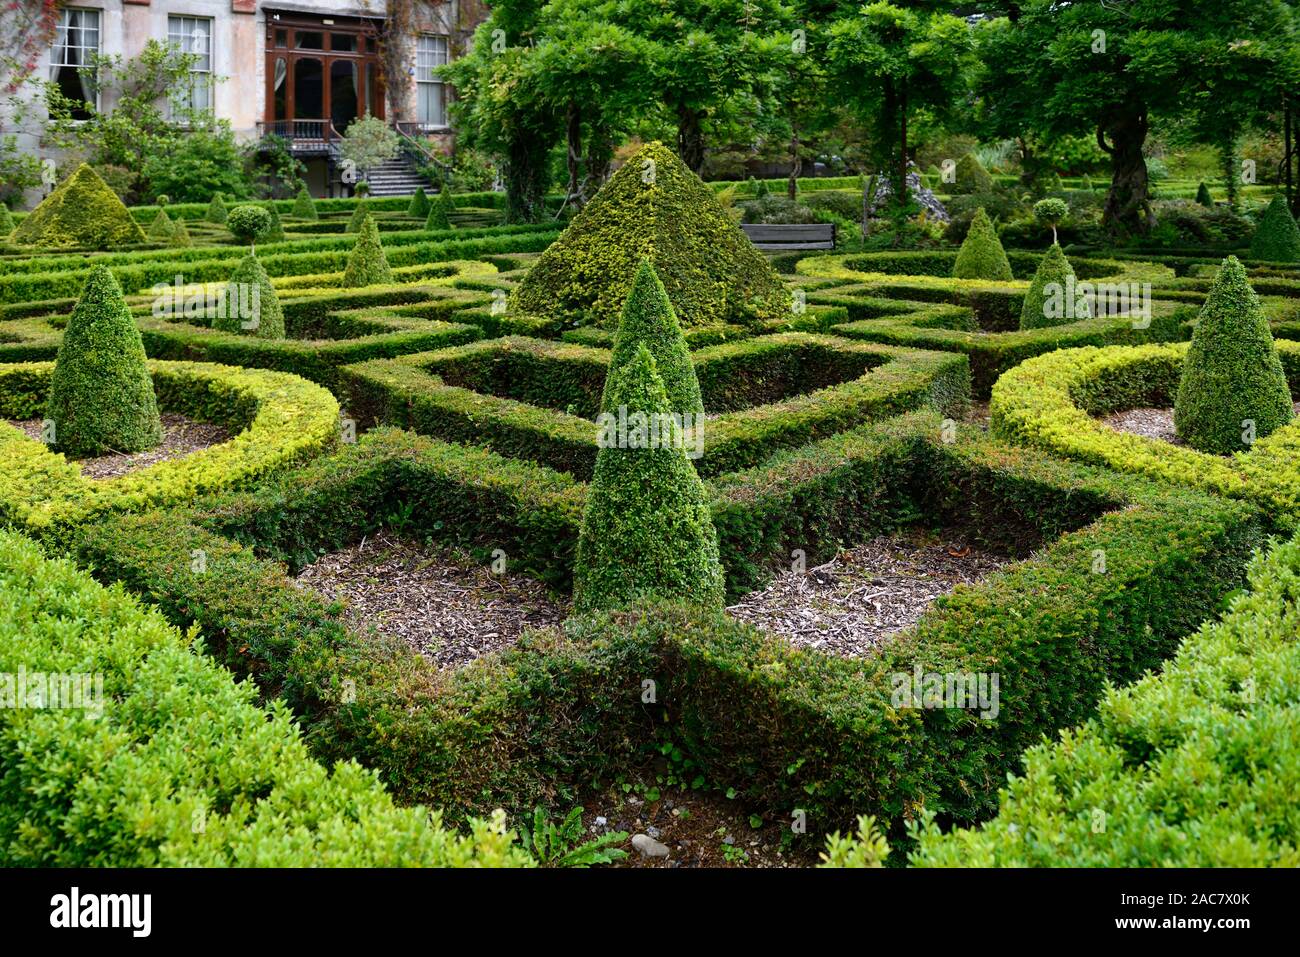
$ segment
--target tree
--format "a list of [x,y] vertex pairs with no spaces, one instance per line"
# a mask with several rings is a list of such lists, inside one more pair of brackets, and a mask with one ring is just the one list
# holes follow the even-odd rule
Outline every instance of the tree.
[[1282,37],[1295,44],[1295,15],[1282,0],[1221,0],[1209,8],[1199,0],[1134,0],[1125,4],[1099,0],[1028,0],[979,4],[996,16],[975,30],[979,66],[973,82],[979,109],[997,135],[1019,137],[1029,130],[1047,138],[1089,133],[1110,159],[1112,176],[1103,212],[1103,224],[1116,236],[1148,233],[1155,223],[1143,150],[1153,117],[1199,114],[1204,128],[1217,127],[1227,136],[1232,110],[1250,116],[1258,99],[1273,95]]
[[368,181],[370,170],[375,166],[398,155],[400,143],[397,134],[382,120],[367,113],[362,117],[355,119],[348,125],[339,144],[340,154],[345,163],[351,163],[354,169],[362,171],[362,179]]
[[970,31],[965,21],[947,14],[877,1],[860,7],[833,23],[827,54],[839,94],[871,131],[873,146],[872,157],[877,169],[889,177],[891,202],[899,211],[911,203],[907,183],[909,121],[922,109],[939,116],[948,113],[962,83],[971,45]]

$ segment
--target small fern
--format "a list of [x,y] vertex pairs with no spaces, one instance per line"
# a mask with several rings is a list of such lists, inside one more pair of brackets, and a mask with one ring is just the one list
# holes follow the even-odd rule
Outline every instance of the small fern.
[[628,839],[627,832],[609,832],[586,842],[582,822],[583,807],[576,807],[558,824],[551,821],[543,807],[535,808],[531,825],[526,822],[520,829],[522,842],[541,865],[549,867],[570,867],[585,868],[597,864],[605,864],[625,858],[628,852],[611,845],[621,844]]

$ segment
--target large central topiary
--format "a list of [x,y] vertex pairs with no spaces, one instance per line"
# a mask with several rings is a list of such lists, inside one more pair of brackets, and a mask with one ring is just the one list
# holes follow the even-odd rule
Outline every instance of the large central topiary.
[[555,242],[541,256],[513,294],[511,307],[524,313],[549,317],[561,316],[572,325],[595,325],[614,329],[642,259],[651,260],[682,324],[688,328],[722,322],[750,323],[789,315],[790,295],[776,271],[733,222],[712,191],[668,149],[656,141],[641,148],[611,178]]
[[1219,455],[1248,450],[1251,441],[1266,436],[1293,418],[1292,400],[1282,365],[1258,297],[1248,283],[1244,268],[1235,257],[1229,256],[1221,267],[1199,316],[1180,379],[1174,414],[1177,435],[1198,451]]
[[92,271],[64,332],[52,377],[45,416],[54,424],[53,448],[75,458],[111,452],[130,453],[154,447],[162,438],[161,424],[141,336],[128,309],[120,287],[107,267],[100,265]]
[[119,198],[90,166],[83,163],[29,214],[12,234],[11,241],[16,244],[54,248],[82,248],[99,250],[146,242],[146,236]]

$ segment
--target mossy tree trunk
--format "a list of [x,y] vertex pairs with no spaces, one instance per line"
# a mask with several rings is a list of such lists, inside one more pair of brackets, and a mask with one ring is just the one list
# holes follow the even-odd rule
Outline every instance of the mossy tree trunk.
[[567,146],[566,159],[568,178],[567,195],[568,201],[576,201],[580,190],[582,158],[582,113],[577,103],[571,101],[566,112],[566,140]]
[[1106,124],[1098,127],[1096,135],[1098,146],[1111,157],[1112,179],[1103,212],[1103,226],[1114,236],[1147,235],[1155,225],[1155,218],[1151,208],[1148,174],[1142,150],[1150,126],[1145,108],[1135,106],[1110,118]]
[[693,108],[680,103],[677,108],[678,126],[677,142],[679,156],[688,168],[697,175],[701,175],[705,157],[705,144],[702,123],[706,115],[706,111]]
[[510,224],[538,223],[542,221],[545,209],[544,201],[548,147],[544,139],[530,133],[520,133],[511,139],[505,161],[506,201],[506,222]]

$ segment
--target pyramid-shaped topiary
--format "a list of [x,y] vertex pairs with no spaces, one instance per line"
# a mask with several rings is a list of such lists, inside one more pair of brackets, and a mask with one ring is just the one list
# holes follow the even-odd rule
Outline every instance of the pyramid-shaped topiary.
[[[577,612],[620,608],[641,600],[683,601],[722,611],[725,588],[708,494],[689,459],[679,432],[672,427],[668,399],[651,353],[642,342],[626,366],[608,373],[606,391],[613,408],[626,407],[629,427],[623,434],[604,430],[583,517],[574,572],[574,607]],[[637,420],[668,424],[667,441],[651,442],[649,435],[665,435],[655,427],[637,432]]]
[[757,251],[724,210],[716,195],[667,148],[656,142],[645,145],[617,171],[551,246],[547,248],[513,293],[512,307],[520,313],[563,317],[569,322],[614,328],[642,259],[650,259],[682,324],[687,328],[726,321],[749,323],[789,316],[791,295],[770,263]]
[[1214,202],[1211,194],[1206,184],[1203,181],[1199,183],[1196,195],[1196,202],[1206,208],[1213,208]]
[[319,219],[313,198],[304,184],[297,194],[292,211],[294,217],[312,220]]
[[13,232],[11,239],[14,244],[56,248],[83,248],[99,250],[146,242],[146,236],[118,197],[89,165],[83,163],[31,212]]
[[212,328],[226,332],[250,335],[266,339],[283,339],[286,333],[282,307],[267,273],[254,253],[245,257],[227,282],[224,303],[212,321]]
[[172,237],[175,227],[165,210],[160,208],[147,232],[148,238],[158,242],[168,242]]
[[372,216],[367,215],[362,222],[353,248],[349,256],[343,279],[344,287],[360,287],[392,281],[392,274],[380,240],[378,229]]
[[994,182],[991,176],[984,167],[976,154],[972,152],[966,154],[957,162],[955,170],[955,180],[952,186],[952,192],[965,194],[978,193],[987,193],[993,190]]
[[1248,450],[1250,442],[1267,435],[1293,418],[1292,400],[1280,359],[1259,299],[1248,282],[1243,265],[1232,255],[1225,260],[1214,281],[1198,319],[1183,368],[1174,409],[1175,428],[1179,437],[1199,451],[1222,455]]
[[228,217],[228,211],[222,193],[218,192],[213,197],[207,209],[204,217],[207,222],[219,225],[224,225]]
[[274,201],[266,201],[265,207],[269,215],[270,224],[265,232],[258,236],[258,241],[264,243],[282,242],[285,238],[283,226],[278,210]]
[[353,213],[349,221],[345,231],[351,233],[358,232],[365,218],[371,215],[368,200],[363,196],[356,201]]
[[[664,384],[670,411],[681,413],[704,413],[699,383],[685,338],[665,290],[649,260],[643,260],[623,309],[611,351],[610,369],[618,369],[628,364],[641,346],[645,346],[655,361],[657,371]],[[608,393],[602,397],[602,410],[610,411],[609,397]],[[612,378],[607,375],[606,394],[610,390]]]
[[183,219],[178,218],[174,224],[173,231],[168,243],[173,247],[184,248],[193,246],[191,237]]
[[1277,194],[1261,217],[1250,246],[1249,258],[1273,262],[1300,262],[1300,230],[1282,195]]
[[436,196],[429,209],[425,224],[425,229],[430,231],[451,229],[450,213],[455,210],[455,204],[448,189],[444,187]]
[[[1023,302],[1020,320],[1020,330],[1067,324],[1089,318],[1092,312],[1086,298],[1076,297],[1069,282],[1076,275],[1058,243],[1053,243],[1041,259]],[[1075,296],[1075,302],[1071,304],[1066,302],[1068,296]]]
[[15,224],[7,205],[0,201],[0,240],[5,238],[15,229]]
[[966,237],[961,246],[955,261],[953,273],[954,278],[1002,281],[1011,280],[1013,276],[1006,254],[983,207],[979,207],[972,220]]
[[414,218],[424,219],[428,216],[430,209],[430,203],[423,187],[418,187],[412,196],[408,205],[407,214]]
[[157,446],[162,434],[155,393],[139,331],[125,303],[121,288],[106,266],[94,267],[70,318],[59,347],[45,413],[54,426],[53,448],[75,458],[111,452],[131,453]]

